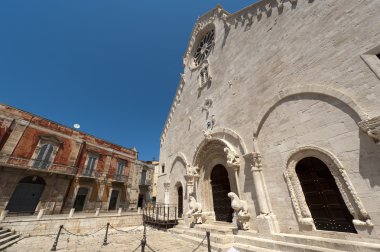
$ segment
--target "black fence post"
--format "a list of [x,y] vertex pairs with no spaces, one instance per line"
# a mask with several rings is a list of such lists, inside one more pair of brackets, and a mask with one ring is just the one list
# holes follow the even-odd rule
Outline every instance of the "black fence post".
[[143,224],[144,228],[143,237],[141,241],[141,252],[145,252],[146,238],[146,225],[144,220]]
[[208,246],[208,252],[211,252],[211,248],[210,237],[210,232],[208,231],[206,231],[207,240]]
[[51,251],[56,251],[59,238],[61,231],[63,227],[63,225],[60,225],[59,230],[57,234],[56,238],[51,249]]
[[103,246],[107,245],[109,243],[107,241],[108,231],[110,223],[107,223],[105,237],[104,236]]

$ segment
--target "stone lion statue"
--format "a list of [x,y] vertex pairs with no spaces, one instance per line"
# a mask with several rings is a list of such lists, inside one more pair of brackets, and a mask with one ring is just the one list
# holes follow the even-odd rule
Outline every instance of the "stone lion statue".
[[236,215],[239,216],[244,216],[248,215],[248,206],[246,201],[242,200],[240,200],[238,196],[233,192],[229,192],[231,193],[228,193],[228,197],[231,198],[231,206],[234,210]]
[[190,176],[199,175],[199,168],[195,166],[196,167],[189,165],[187,165],[187,175],[192,175]]
[[195,198],[192,196],[190,196],[189,199],[189,211],[185,214],[189,217],[190,217],[194,214],[202,213],[202,208],[201,203],[197,202]]
[[227,158],[227,164],[236,166],[240,165],[240,163],[239,156],[233,151],[231,149],[227,147],[225,147],[224,150],[225,154],[226,152]]

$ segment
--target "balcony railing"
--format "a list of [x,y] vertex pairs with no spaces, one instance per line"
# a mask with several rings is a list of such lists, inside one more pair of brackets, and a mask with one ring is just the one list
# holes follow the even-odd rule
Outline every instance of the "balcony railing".
[[140,186],[150,186],[152,182],[151,179],[147,179],[144,181],[140,181]]
[[102,176],[103,172],[98,171],[94,170],[91,170],[83,169],[78,175],[81,177],[98,178]]
[[127,182],[128,178],[128,176],[119,174],[115,174],[113,177],[113,180],[119,182]]
[[50,162],[45,161],[43,160],[29,159],[7,155],[0,155],[0,164],[5,165],[12,167],[18,168],[31,169],[44,171],[51,172],[67,174],[75,175],[77,171],[77,168],[72,166]]

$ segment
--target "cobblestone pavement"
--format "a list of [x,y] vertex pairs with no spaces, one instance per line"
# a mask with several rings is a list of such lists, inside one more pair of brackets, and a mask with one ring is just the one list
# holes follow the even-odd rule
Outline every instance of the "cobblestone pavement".
[[[108,243],[105,247],[103,244],[105,229],[93,235],[87,236],[79,236],[69,235],[63,231],[58,243],[57,251],[89,251],[93,252],[98,251],[117,251],[140,252],[141,250],[140,245],[143,234],[143,228],[141,227],[136,230],[126,233],[110,229],[108,237]],[[147,244],[155,251],[186,252],[192,252],[197,246],[197,245],[181,240],[174,234],[168,232],[153,230],[147,228]],[[8,252],[13,252],[26,251],[31,252],[50,251],[56,236],[42,236],[28,237],[20,241],[5,250]],[[195,252],[206,252],[208,248],[200,247]],[[147,252],[152,251],[146,246],[145,251]],[[131,230],[131,228],[121,230]],[[204,244],[208,243],[205,239]]]

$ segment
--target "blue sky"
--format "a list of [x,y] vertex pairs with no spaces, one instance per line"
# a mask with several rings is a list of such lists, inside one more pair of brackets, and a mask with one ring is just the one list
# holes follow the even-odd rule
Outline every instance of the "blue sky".
[[82,131],[126,147],[136,147],[142,160],[158,159],[160,135],[173,99],[180,75],[183,71],[182,60],[192,29],[197,17],[210,10],[220,3],[228,12],[234,12],[256,1],[243,1],[225,0],[221,1],[183,0],[142,1],[120,0],[1,0],[0,5],[0,102],[22,109],[70,127],[79,122]]

